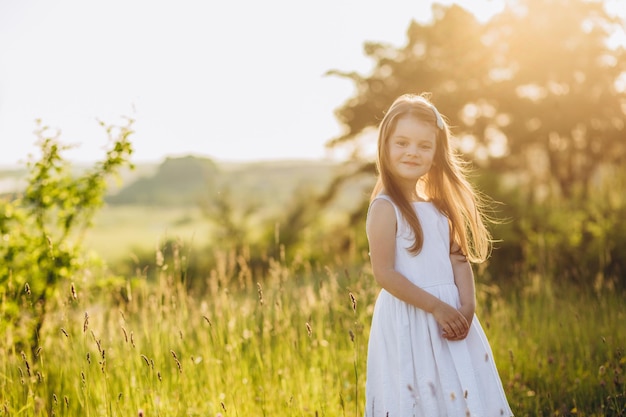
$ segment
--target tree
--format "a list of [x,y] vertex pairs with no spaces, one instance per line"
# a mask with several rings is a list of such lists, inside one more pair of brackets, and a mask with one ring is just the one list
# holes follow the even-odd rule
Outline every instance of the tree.
[[364,45],[364,53],[375,61],[375,67],[369,76],[333,70],[327,73],[350,79],[355,85],[357,94],[336,111],[336,116],[346,129],[346,133],[328,142],[330,148],[353,140],[358,136],[377,124],[382,118],[383,113],[398,95],[408,92],[432,92],[439,108],[446,114],[454,115],[460,112],[467,101],[478,96],[488,74],[486,70],[492,63],[491,51],[482,43],[483,28],[473,15],[456,4],[448,8],[433,5],[435,19],[431,25],[422,25],[412,21],[407,31],[407,44],[399,50],[385,44],[369,42]]
[[[586,198],[600,168],[609,165],[622,165],[626,160],[626,144],[623,139],[626,110],[626,58],[623,48],[610,47],[607,42],[612,32],[619,29],[619,21],[607,14],[601,1],[526,0],[508,9],[489,23],[487,30],[493,45],[498,47],[500,65],[492,71],[503,75],[491,83],[488,98],[498,110],[498,117],[507,122],[497,126],[507,138],[508,151],[507,168],[522,165],[527,172],[536,177],[538,169],[544,171],[544,178],[539,178],[539,185],[555,184],[557,192],[567,198],[577,195]],[[546,160],[542,167],[539,159]]]
[[499,170],[533,175],[532,190],[541,185],[569,197],[577,189],[583,194],[587,192],[595,173],[607,164],[622,164],[626,155],[626,145],[623,140],[626,99],[626,62],[623,48],[612,48],[607,45],[608,36],[619,27],[617,21],[606,13],[601,2],[577,0],[522,0],[509,2],[506,10],[485,24],[479,23],[470,13],[458,6],[434,6],[434,21],[426,26],[412,21],[408,29],[406,45],[398,49],[373,42],[365,45],[365,53],[375,61],[374,71],[368,76],[334,70],[328,72],[354,81],[357,93],[335,112],[346,133],[328,142],[329,148],[352,142],[377,124],[391,101],[401,93],[430,91],[437,107],[450,118],[460,149],[476,162]]

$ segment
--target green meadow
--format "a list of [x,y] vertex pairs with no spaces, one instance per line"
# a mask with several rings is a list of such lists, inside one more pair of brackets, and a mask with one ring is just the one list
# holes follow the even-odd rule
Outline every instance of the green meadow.
[[[104,291],[90,285],[87,276],[62,289],[40,335],[40,347],[34,354],[15,350],[10,332],[0,343],[0,416],[362,416],[363,407],[368,328],[378,288],[368,268],[366,254],[358,254],[342,263],[318,265],[279,258],[269,260],[269,269],[260,277],[253,272],[245,251],[239,253],[215,251],[216,267],[202,278],[204,291],[193,294],[186,288],[181,259],[185,251],[178,251],[178,259],[156,251],[152,280],[143,270]],[[581,291],[573,287],[555,287],[538,275],[514,292],[482,281],[478,274],[479,317],[487,332],[511,406],[517,416],[623,416],[626,412],[624,376],[626,340],[623,324],[626,318],[626,305],[622,294],[602,288],[595,291]],[[108,232],[119,232],[123,241],[122,221]],[[141,221],[155,221],[156,213]],[[174,220],[182,213],[171,213]]]
[[203,218],[201,211],[197,206],[183,207],[141,206],[124,205],[120,206],[108,206],[102,208],[96,215],[94,219],[94,226],[85,234],[84,243],[85,247],[95,253],[108,263],[112,264],[131,257],[135,251],[154,251],[167,239],[179,239],[199,247],[204,247],[209,243],[211,227],[207,220]]

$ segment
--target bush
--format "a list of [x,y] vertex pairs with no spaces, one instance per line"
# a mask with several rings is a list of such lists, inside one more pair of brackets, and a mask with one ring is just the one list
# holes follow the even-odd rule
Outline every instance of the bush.
[[39,333],[43,325],[49,301],[55,297],[59,284],[64,283],[75,293],[73,281],[81,278],[81,274],[85,272],[88,261],[82,252],[81,240],[85,230],[90,227],[94,213],[102,204],[107,185],[107,178],[129,163],[132,147],[128,139],[132,132],[132,119],[122,127],[100,125],[105,128],[112,145],[104,160],[78,176],[73,175],[70,164],[62,157],[62,152],[68,148],[60,144],[58,134],[51,134],[51,130],[38,121],[36,132],[41,155],[39,160],[28,162],[29,174],[26,190],[20,195],[0,201],[0,257],[5,260],[0,266],[1,332],[7,335],[17,352],[29,348],[35,353],[39,343]]

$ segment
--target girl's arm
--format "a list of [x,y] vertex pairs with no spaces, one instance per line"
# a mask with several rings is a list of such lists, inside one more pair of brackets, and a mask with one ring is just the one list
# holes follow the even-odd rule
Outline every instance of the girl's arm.
[[375,279],[384,289],[397,298],[405,302],[432,314],[442,329],[444,337],[453,338],[467,334],[469,327],[467,320],[461,312],[410,282],[406,277],[395,270],[396,231],[397,225],[395,211],[390,202],[383,200],[377,200],[372,203],[368,216],[366,227],[369,242],[371,263]]
[[474,315],[476,306],[475,293],[475,285],[472,266],[463,254],[459,245],[454,241],[451,248],[450,258],[454,276],[455,283],[458,289],[460,298],[460,306],[459,310],[464,316],[470,326]]

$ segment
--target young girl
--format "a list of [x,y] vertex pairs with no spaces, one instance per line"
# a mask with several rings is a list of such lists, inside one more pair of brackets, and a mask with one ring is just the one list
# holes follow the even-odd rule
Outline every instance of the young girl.
[[379,129],[377,165],[379,176],[373,192],[366,226],[374,277],[382,289],[375,304],[368,349],[365,417],[403,417],[474,416],[489,417],[512,416],[487,339],[474,313],[475,309],[475,290],[471,262],[481,262],[488,256],[491,240],[485,225],[480,197],[466,180],[461,162],[450,147],[448,127],[441,115],[425,96],[403,95],[396,100],[385,115]]

